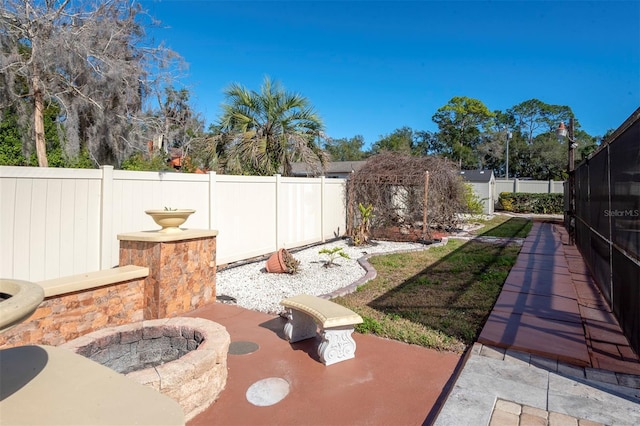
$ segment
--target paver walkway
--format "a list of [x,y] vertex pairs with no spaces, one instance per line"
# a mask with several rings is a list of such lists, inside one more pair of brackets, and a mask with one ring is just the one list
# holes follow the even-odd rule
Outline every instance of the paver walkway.
[[640,361],[631,348],[618,323],[590,275],[576,247],[565,245],[567,234],[563,227],[558,223],[535,222],[508,277],[491,314],[481,333],[478,341],[483,344],[535,354],[574,365],[602,369],[614,372],[640,375]]
[[521,425],[640,425],[640,359],[631,349],[617,322],[591,278],[576,246],[568,246],[566,232],[560,224],[536,222],[525,241],[516,264],[510,273],[495,306],[454,387],[437,419],[436,425],[485,424],[492,426]]

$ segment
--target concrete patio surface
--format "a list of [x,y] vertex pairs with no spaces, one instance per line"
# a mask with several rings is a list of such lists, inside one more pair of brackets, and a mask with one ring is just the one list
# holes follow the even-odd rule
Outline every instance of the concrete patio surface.
[[464,356],[431,350],[369,335],[353,334],[357,344],[356,358],[327,367],[319,361],[316,352],[317,338],[290,345],[282,335],[283,319],[220,303],[207,306],[189,314],[218,322],[226,327],[238,352],[228,355],[229,374],[226,389],[212,406],[191,421],[189,425],[415,425],[425,424],[450,425],[548,425],[640,424],[640,359],[631,349],[619,326],[590,277],[575,247],[566,245],[566,233],[559,223],[535,222],[477,343]]
[[[285,319],[224,304],[215,304],[193,311],[190,315],[209,319],[224,324],[231,336],[232,342],[243,342],[249,350],[257,345],[257,350],[243,354],[229,354],[227,359],[229,372],[226,387],[219,398],[211,407],[189,422],[189,425],[353,425],[361,424],[398,425],[422,424],[430,416],[435,416],[434,407],[438,407],[452,380],[452,374],[462,357],[456,354],[436,351],[373,336],[353,333],[357,346],[355,358],[326,367],[317,357],[318,338],[291,344],[285,340],[282,331]],[[247,394],[252,385],[269,378],[282,378],[289,384],[288,394],[279,402],[265,406],[257,406],[248,401]],[[279,399],[269,392],[282,393],[282,388],[269,389],[266,385],[261,398],[266,401]]]

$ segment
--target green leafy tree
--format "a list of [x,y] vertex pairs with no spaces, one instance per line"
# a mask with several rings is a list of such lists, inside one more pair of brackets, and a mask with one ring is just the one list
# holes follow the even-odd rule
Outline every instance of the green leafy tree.
[[[484,142],[480,145],[479,150],[483,156],[483,164],[494,171],[499,176],[505,176],[506,132],[511,132],[512,137],[509,142],[509,177],[530,178],[541,180],[553,179],[560,180],[565,179],[568,155],[566,140],[558,140],[555,131],[561,121],[567,123],[573,115],[571,108],[567,106],[549,105],[537,99],[530,99],[510,108],[505,112],[495,111],[495,118],[492,126],[487,129],[484,135]],[[579,144],[576,159],[583,158],[597,147],[597,139],[584,132],[576,120],[575,127],[575,136]]]
[[603,136],[599,137],[594,137],[589,135],[585,132],[581,130],[575,132],[575,137],[579,142],[578,149],[578,153],[579,159],[585,159],[599,147],[612,133],[613,135],[614,130],[610,129]]
[[[24,145],[21,134],[24,130],[18,116],[16,107],[8,107],[1,111],[0,130],[0,165],[27,166],[38,166],[37,157],[32,147]],[[68,157],[62,147],[59,139],[65,136],[60,132],[56,121],[60,113],[60,109],[56,103],[46,105],[43,113],[45,137],[47,142],[46,149],[48,153],[48,164],[52,167],[83,168],[94,168],[95,164],[91,159],[87,150],[83,149],[73,158]]]
[[234,141],[234,136],[230,133],[223,132],[219,124],[212,124],[202,137],[194,139],[190,144],[189,155],[193,165],[203,170],[214,171],[221,173],[226,172],[226,167],[228,152]]
[[395,130],[395,131],[390,134],[383,137],[372,145],[371,150],[371,155],[375,155],[384,152],[392,152],[406,154],[410,154],[412,150],[414,133],[412,129],[406,126]]
[[[512,117],[521,134],[525,137],[528,143],[533,143],[534,137],[542,133],[554,132],[560,122],[568,122],[573,115],[570,107],[566,106],[553,105],[547,104],[537,99],[532,99],[523,102],[507,110],[507,114]],[[576,129],[580,126],[576,124]]]
[[478,163],[482,168],[493,170],[496,176],[505,176],[506,170],[507,142],[509,145],[509,173],[510,177],[514,176],[514,169],[511,163],[515,152],[515,148],[518,144],[517,139],[521,138],[514,124],[513,117],[496,109],[494,112],[494,117],[481,135],[481,142],[477,145]]
[[2,119],[0,122],[0,165],[21,166],[27,166],[31,165],[27,156],[25,156],[22,150],[22,140],[19,127],[17,113],[14,108],[5,108],[2,112]]
[[529,145],[530,147],[529,163],[523,165],[523,176],[539,180],[561,180],[566,178],[566,172],[568,157],[567,141],[558,141],[555,132],[548,132],[537,135]]
[[[517,130],[512,132],[513,137],[509,142],[509,177],[512,178],[531,177],[529,165],[533,154],[531,145],[527,143],[525,138]],[[500,176],[504,176],[504,172],[502,172],[506,164],[502,162],[492,169],[497,172]]]
[[158,152],[152,153],[137,152],[124,160],[121,166],[122,170],[141,171],[171,171],[173,170],[168,164],[165,156]]
[[411,151],[412,155],[417,156],[443,155],[446,151],[446,146],[440,139],[437,134],[427,131],[414,131],[413,142]]
[[226,166],[227,172],[266,175],[281,173],[285,176],[291,176],[291,163],[301,161],[312,167],[324,167],[328,157],[316,142],[323,137],[323,122],[306,98],[296,93],[286,92],[280,84],[266,77],[259,92],[249,90],[238,84],[232,84],[225,91],[226,98],[220,123],[221,132],[231,141]]
[[357,135],[354,137],[349,139],[345,138],[337,139],[333,139],[325,141],[323,148],[329,155],[332,161],[358,161],[366,158],[366,153],[361,149],[364,145],[364,139],[362,135]]
[[411,128],[406,126],[395,130],[390,134],[383,137],[371,146],[370,155],[375,155],[384,152],[392,152],[417,156],[437,155],[441,154],[446,150],[437,135],[427,131],[415,131]]
[[495,115],[479,100],[466,97],[454,97],[445,105],[437,110],[432,119],[439,127],[438,137],[445,148],[443,155],[459,163],[459,168],[475,168],[479,165],[477,149],[482,140],[482,133],[485,127],[490,126]]

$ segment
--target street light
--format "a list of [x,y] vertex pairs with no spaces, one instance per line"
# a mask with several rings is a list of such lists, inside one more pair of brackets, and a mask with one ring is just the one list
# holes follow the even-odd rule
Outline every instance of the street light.
[[504,127],[504,128],[506,132],[506,165],[505,167],[506,171],[505,175],[505,179],[509,180],[509,142],[512,138],[512,133],[509,131],[507,126]]
[[565,209],[566,213],[564,219],[566,228],[569,235],[569,245],[575,245],[575,184],[574,163],[575,149],[578,145],[574,137],[574,118],[572,117],[569,121],[569,129],[566,128],[564,122],[561,122],[556,130],[556,134],[559,140],[561,140],[566,137],[568,141],[568,162],[567,169],[568,173],[567,186],[568,204]]

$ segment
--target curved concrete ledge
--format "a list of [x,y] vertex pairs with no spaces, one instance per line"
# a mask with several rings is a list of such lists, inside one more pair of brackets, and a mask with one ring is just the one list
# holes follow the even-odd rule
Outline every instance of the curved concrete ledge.
[[0,279],[0,293],[10,297],[0,301],[0,330],[6,330],[16,325],[25,320],[33,314],[44,298],[44,291],[39,285],[28,281],[8,279]]
[[107,368],[62,348],[46,346],[21,346],[0,351],[0,375],[2,379],[0,390],[1,424],[24,425],[120,425],[177,426],[186,424],[181,407],[174,400],[137,383]]
[[[204,410],[217,399],[226,385],[227,375],[227,355],[230,342],[230,337],[225,327],[212,321],[200,318],[176,317],[139,322],[101,330],[85,335],[64,344],[60,346],[90,358],[98,357],[111,346],[118,345],[122,342],[135,342],[142,339],[143,333],[153,334],[148,338],[167,338],[192,337],[201,342],[198,347],[175,360],[126,374],[128,378],[154,389],[178,402],[182,408],[188,421]],[[113,346],[112,352],[119,351]]]

